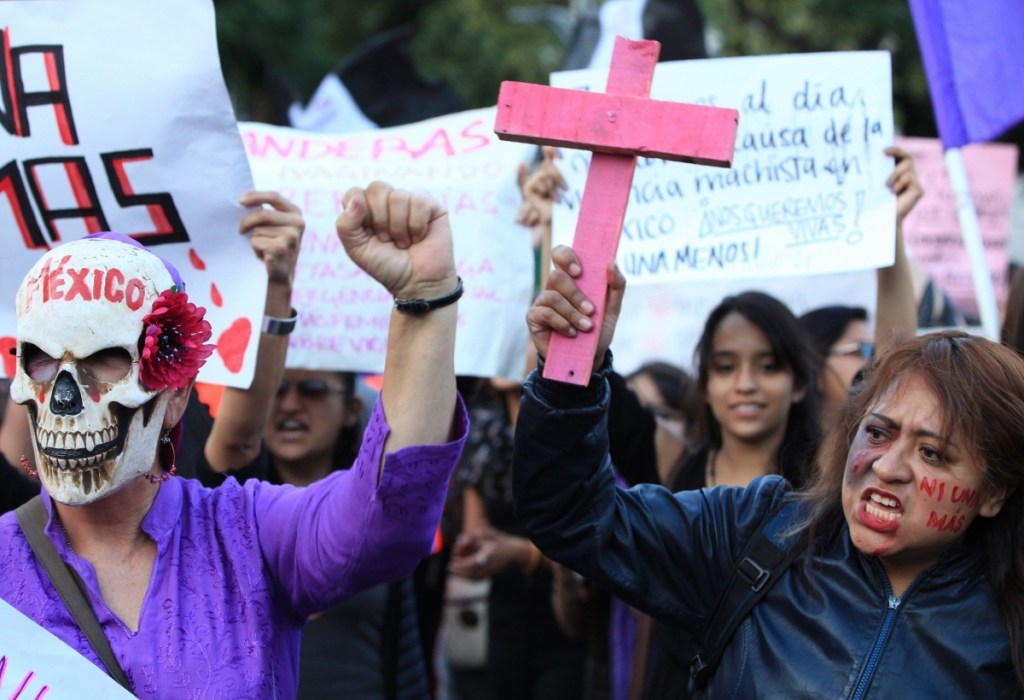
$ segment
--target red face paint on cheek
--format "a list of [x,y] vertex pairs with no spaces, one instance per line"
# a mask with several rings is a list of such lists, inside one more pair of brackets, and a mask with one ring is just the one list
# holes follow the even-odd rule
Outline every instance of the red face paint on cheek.
[[942,502],[945,496],[946,487],[946,483],[935,478],[930,479],[923,477],[919,484],[919,491],[929,497],[934,499],[939,502]]
[[863,471],[881,454],[882,450],[862,450],[855,453],[851,468],[851,475],[857,475]]
[[38,403],[40,404],[44,404],[45,402],[45,397],[46,395],[45,388],[41,387],[38,399]]
[[879,435],[869,434],[869,429],[862,427],[854,439],[850,447],[852,458],[849,462],[849,470],[850,476],[855,476],[866,470],[871,464],[883,456],[890,448],[898,436],[898,431],[891,429],[883,440]]
[[85,385],[85,387],[90,398],[94,403],[98,403],[100,400],[100,393],[99,389],[97,385],[93,383],[89,383]]
[[962,529],[967,516],[961,514],[960,508],[955,513],[951,514],[946,513],[940,514],[932,510],[927,521],[926,527],[942,532],[959,533]]
[[867,451],[861,451],[855,455],[851,471],[851,473],[855,475],[863,471],[868,459],[868,455]]

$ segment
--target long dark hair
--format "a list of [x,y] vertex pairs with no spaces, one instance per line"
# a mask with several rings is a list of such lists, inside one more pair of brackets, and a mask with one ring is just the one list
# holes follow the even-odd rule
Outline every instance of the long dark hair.
[[828,357],[832,347],[843,335],[850,324],[855,321],[867,322],[868,314],[866,308],[834,305],[834,306],[819,307],[800,316],[799,320],[823,363]]
[[685,370],[673,364],[663,361],[650,361],[643,364],[626,377],[627,381],[646,374],[654,384],[660,396],[668,408],[685,413],[687,399],[692,389],[693,380]]
[[701,403],[703,410],[693,412],[698,416],[697,436],[717,450],[722,444],[721,426],[704,400],[712,364],[714,334],[722,320],[731,313],[738,313],[761,330],[767,338],[776,361],[793,372],[795,388],[805,389],[804,398],[790,407],[784,436],[776,459],[780,472],[796,488],[801,488],[805,482],[818,446],[818,391],[816,379],[817,356],[803,328],[787,306],[777,299],[762,292],[749,291],[724,298],[709,314],[695,352],[695,363],[698,373],[692,401]]
[[846,522],[841,499],[848,452],[862,419],[885,392],[896,387],[908,376],[920,377],[936,395],[943,410],[943,434],[958,433],[974,459],[985,466],[984,482],[987,489],[1006,489],[1011,492],[996,517],[975,519],[965,534],[965,543],[980,548],[986,561],[1000,613],[1009,638],[1011,654],[1019,685],[1024,686],[1024,488],[1024,469],[1020,454],[1021,437],[1024,433],[1024,359],[1005,346],[958,331],[944,331],[906,340],[891,348],[868,373],[864,384],[843,410],[839,421],[822,448],[816,478],[805,496],[809,504],[808,535],[813,545],[836,536]]
[[1024,355],[1024,268],[1018,268],[1012,275],[1007,297],[1004,322],[1001,333],[1001,338],[1003,342],[1019,354]]

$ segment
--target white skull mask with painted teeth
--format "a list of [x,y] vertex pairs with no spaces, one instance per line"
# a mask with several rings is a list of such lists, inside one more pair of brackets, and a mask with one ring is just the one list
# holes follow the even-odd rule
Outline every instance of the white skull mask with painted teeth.
[[34,435],[35,457],[40,478],[50,497],[65,504],[90,503],[121,488],[129,479],[148,473],[152,468],[170,391],[148,391],[140,381],[140,339],[144,331],[143,322],[160,293],[175,283],[161,259],[146,250],[113,240],[87,239],[58,246],[42,257],[27,275],[17,294],[18,363],[11,389],[12,399],[28,406]]

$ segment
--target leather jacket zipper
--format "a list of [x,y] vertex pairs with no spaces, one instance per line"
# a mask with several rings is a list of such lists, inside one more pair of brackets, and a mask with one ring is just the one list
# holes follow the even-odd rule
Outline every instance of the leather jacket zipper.
[[872,678],[883,648],[890,634],[897,611],[902,599],[889,593],[887,610],[880,630],[877,636],[860,679],[851,700],[861,700],[864,696]]

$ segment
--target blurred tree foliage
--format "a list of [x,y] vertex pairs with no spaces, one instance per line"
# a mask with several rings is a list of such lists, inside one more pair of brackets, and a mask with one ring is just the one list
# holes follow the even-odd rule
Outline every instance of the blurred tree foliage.
[[510,7],[545,4],[543,0],[376,0],[357,4],[332,0],[215,0],[218,36],[224,74],[240,117],[272,121],[273,105],[290,89],[293,99],[308,100],[323,77],[362,42],[384,30],[403,25],[414,27],[413,52],[422,75],[447,78],[472,108],[494,104],[501,79],[546,82],[549,72],[559,69],[565,47],[545,24],[516,24],[507,19]]
[[[447,78],[471,107],[493,105],[501,79],[546,83],[548,74],[559,68],[566,49],[548,24],[516,24],[509,19],[509,9],[520,6],[586,7],[580,0],[378,0],[358,4],[332,0],[215,0],[223,68],[240,117],[273,122],[273,106],[289,92],[291,99],[308,100],[319,81],[361,42],[386,29],[406,24],[415,28],[414,52],[421,74]],[[910,135],[934,135],[935,129],[922,65],[906,0],[699,0],[707,24],[720,38],[719,56],[819,51],[884,49],[892,52],[894,96],[898,129]]]
[[936,129],[925,76],[907,0],[764,0],[700,0],[706,23],[719,31],[722,40],[721,55],[730,56],[831,51],[888,50],[892,56],[894,107],[897,130],[909,135],[934,137]]

